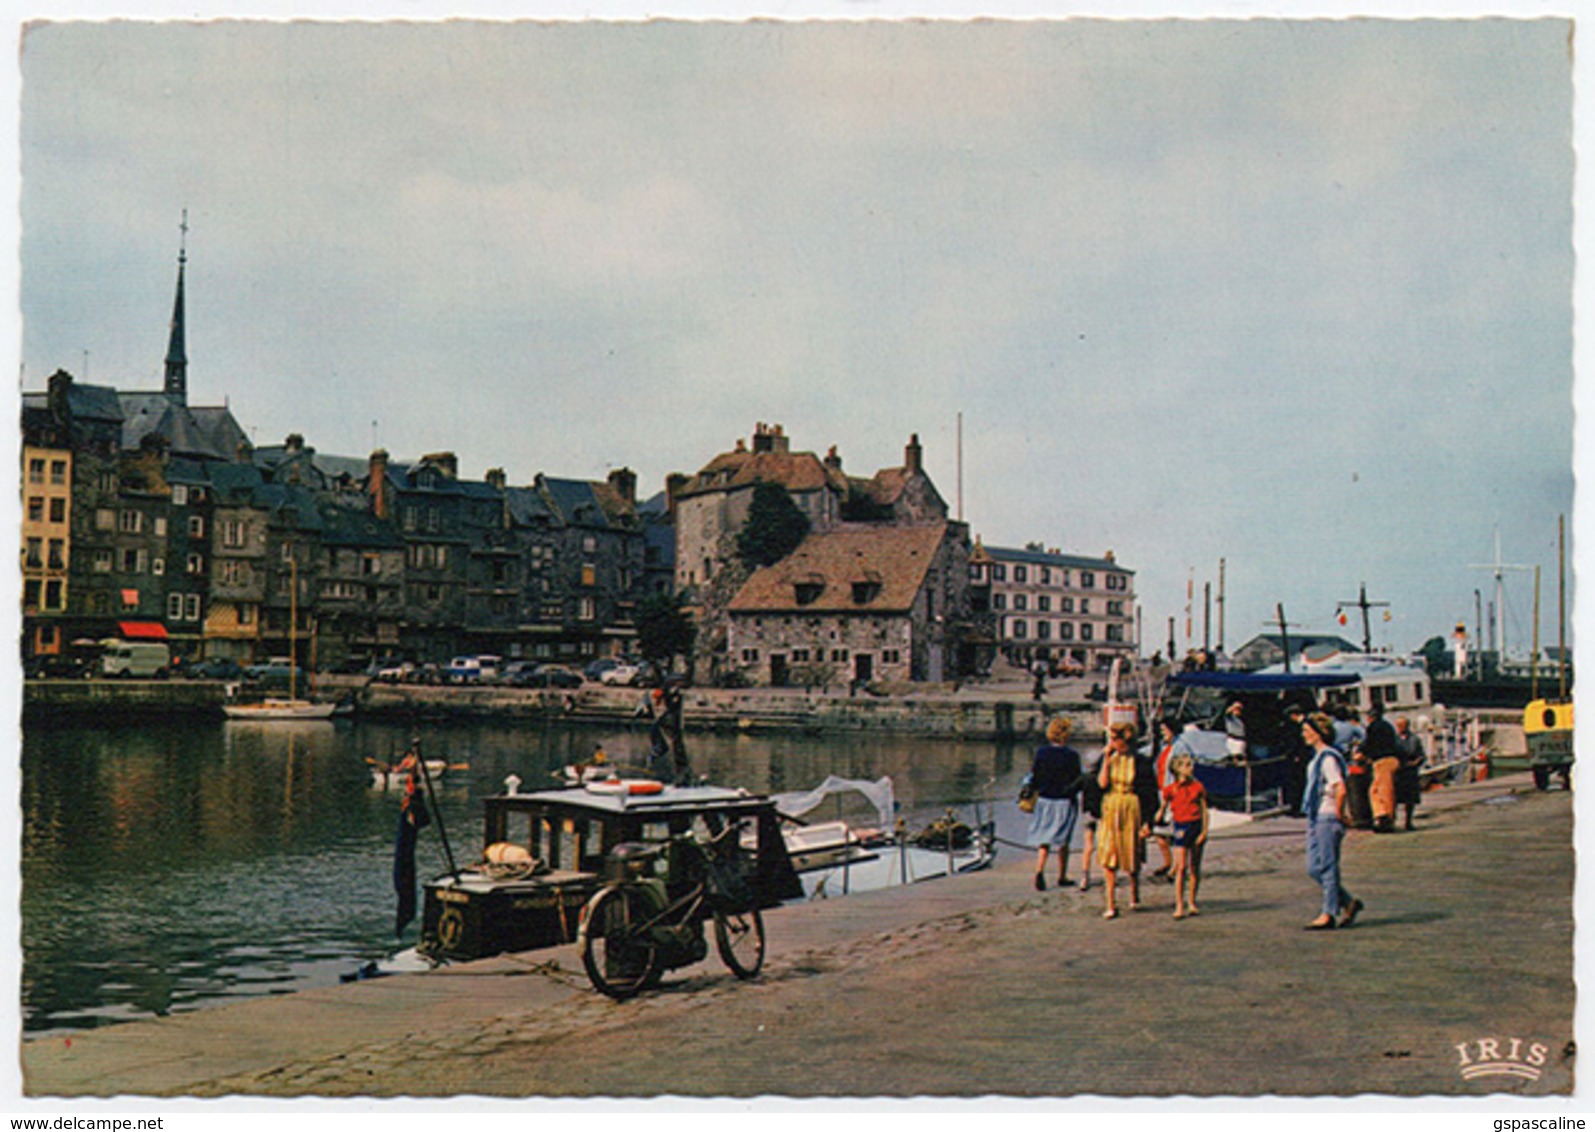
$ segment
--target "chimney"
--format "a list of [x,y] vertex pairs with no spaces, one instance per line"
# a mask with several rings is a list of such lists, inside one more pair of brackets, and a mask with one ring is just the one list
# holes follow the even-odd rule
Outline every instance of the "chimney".
[[826,468],[840,472],[842,469],[842,460],[838,452],[837,446],[832,445],[828,450],[823,462]]
[[627,505],[634,507],[636,502],[636,475],[632,470],[626,467],[612,469],[607,476],[609,484]]
[[458,462],[455,452],[440,452],[426,455],[422,459],[422,463],[431,463],[451,479],[458,479]]
[[1110,549],[1104,553],[1104,559],[1109,563],[1114,563],[1116,560],[1114,552]]
[[304,439],[301,433],[293,433],[288,435],[285,442],[285,446],[287,453],[292,454],[298,453],[302,451],[304,447]]
[[506,487],[507,478],[504,469],[500,468],[493,468],[486,471],[484,478],[486,482],[491,486],[501,491]]
[[765,422],[757,422],[755,428],[754,435],[752,439],[752,450],[755,454],[770,452],[773,446],[773,436]]
[[911,437],[909,442],[905,448],[904,462],[906,470],[912,474],[922,472],[922,449],[916,432]]
[[69,416],[68,398],[73,381],[72,375],[63,369],[59,369],[48,378],[47,402],[52,416],[59,421],[66,421]]
[[387,519],[386,481],[389,458],[387,450],[379,448],[370,454],[368,465],[368,489],[372,497],[371,504],[372,514],[379,519]]
[[672,473],[666,476],[665,485],[667,508],[667,513],[673,521],[675,516],[679,492],[690,482],[690,477],[681,473]]

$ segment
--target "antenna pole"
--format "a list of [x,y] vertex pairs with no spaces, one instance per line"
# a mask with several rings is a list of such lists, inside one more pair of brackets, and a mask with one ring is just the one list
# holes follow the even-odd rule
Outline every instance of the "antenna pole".
[[1225,646],[1225,599],[1226,585],[1225,581],[1226,565],[1226,560],[1221,557],[1219,565],[1219,575],[1217,605],[1218,626],[1217,645],[1219,651],[1223,653]]
[[1536,566],[1534,572],[1533,633],[1533,643],[1530,661],[1531,699],[1538,699],[1538,655],[1540,647],[1539,636],[1539,622],[1541,579],[1540,567]]
[[956,418],[957,486],[957,518],[961,523],[964,518],[963,481],[963,413],[959,411]]

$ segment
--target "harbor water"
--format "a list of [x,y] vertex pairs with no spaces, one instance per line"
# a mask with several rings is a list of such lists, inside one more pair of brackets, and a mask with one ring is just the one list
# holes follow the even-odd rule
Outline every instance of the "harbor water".
[[[444,831],[458,861],[473,861],[481,847],[481,798],[501,791],[512,773],[527,791],[551,784],[563,765],[590,759],[597,745],[619,764],[645,765],[648,739],[640,727],[607,730],[558,724],[194,723],[97,726],[55,720],[27,728],[23,737],[22,1006],[24,1029],[34,1035],[188,1010],[226,1001],[328,985],[415,942],[416,923],[395,936],[391,861],[399,794],[374,788],[369,764],[394,762],[415,737],[427,756],[451,764],[436,789],[441,822],[422,832],[417,868],[423,877],[445,872]],[[902,818],[915,830],[955,806],[968,821],[975,803],[1010,802],[1029,761],[1029,747],[884,736],[688,735],[694,769],[717,783],[766,792],[808,789],[831,774],[854,778],[892,777]],[[810,818],[874,821],[867,804],[838,800]],[[997,806],[1001,837],[1022,837],[1022,820],[1011,804]]]

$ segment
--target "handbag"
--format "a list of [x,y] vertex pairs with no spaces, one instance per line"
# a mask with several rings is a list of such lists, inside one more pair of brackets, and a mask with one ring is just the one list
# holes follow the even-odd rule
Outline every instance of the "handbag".
[[1037,792],[1028,775],[1020,787],[1017,802],[1018,807],[1021,812],[1030,813],[1034,811],[1036,803]]

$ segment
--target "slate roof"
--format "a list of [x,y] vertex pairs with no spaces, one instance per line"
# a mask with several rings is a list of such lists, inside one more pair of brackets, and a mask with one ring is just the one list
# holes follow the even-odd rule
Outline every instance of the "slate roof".
[[69,389],[67,396],[68,407],[73,418],[118,421],[125,419],[125,411],[117,391],[110,387],[90,385],[74,382]]
[[[73,418],[122,422],[124,414],[117,392],[109,387],[86,385],[74,381],[68,386],[67,399],[68,408]],[[22,394],[24,412],[49,412],[49,394],[45,391],[33,391]]]
[[[947,529],[945,523],[925,526],[838,530],[809,536],[791,555],[776,564],[755,571],[729,605],[730,613],[792,613],[815,614],[856,613],[909,613],[941,545]],[[855,582],[876,583],[880,588],[870,600],[862,604],[854,601]],[[796,597],[800,584],[822,587],[813,601],[800,604]]]
[[624,525],[614,520],[598,489],[599,485],[591,481],[561,479],[539,475],[537,483],[543,490],[556,512],[567,524],[608,529],[623,529]]
[[1035,551],[991,546],[984,549],[991,560],[1000,563],[1019,563],[1043,565],[1066,568],[1113,571],[1133,575],[1135,571],[1128,569],[1115,560],[1060,554],[1044,551]]
[[238,505],[250,503],[256,490],[264,484],[264,478],[260,470],[252,464],[228,463],[214,463],[208,470],[210,481],[216,494],[217,502],[223,505]]
[[[409,465],[390,461],[387,471],[388,479],[401,491],[415,493],[429,493],[498,500],[504,492],[485,481],[473,481],[450,476],[436,465],[423,460]],[[436,482],[431,484],[421,483],[422,474],[430,468],[437,470]],[[362,469],[361,475],[368,475],[368,467]]]
[[252,457],[255,463],[272,474],[279,468],[296,460],[305,461],[329,483],[344,475],[355,481],[361,481],[368,477],[370,469],[369,459],[323,454],[308,446],[293,452],[285,445],[260,446],[253,450]]
[[314,532],[321,532],[325,526],[317,494],[312,490],[300,485],[264,483],[255,490],[251,501],[255,506],[270,511],[274,520],[289,523],[297,529]]
[[392,524],[377,518],[369,512],[323,500],[320,509],[320,514],[323,544],[378,549],[402,549],[405,544],[401,536],[393,529]]
[[[247,443],[247,436],[226,407],[190,407],[179,404],[163,393],[112,392],[119,402],[123,427],[121,445],[126,450],[136,450],[148,435],[157,435],[166,441],[171,453],[234,460],[240,443]],[[85,388],[74,384],[73,393]]]
[[543,525],[559,525],[561,518],[541,491],[534,487],[506,487],[505,492],[506,502],[512,524],[521,527],[531,527]]

